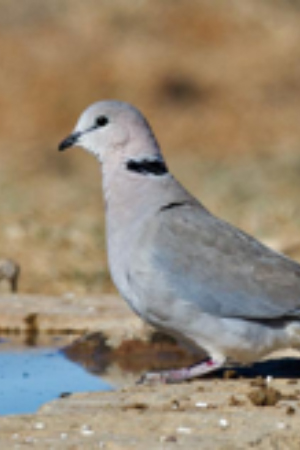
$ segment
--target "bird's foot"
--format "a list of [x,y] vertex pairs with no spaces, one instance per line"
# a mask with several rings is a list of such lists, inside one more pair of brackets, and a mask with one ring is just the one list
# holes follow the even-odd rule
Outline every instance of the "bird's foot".
[[178,383],[196,378],[208,373],[216,370],[222,367],[224,363],[224,360],[220,360],[208,359],[198,364],[191,366],[187,368],[177,369],[168,370],[159,372],[150,372],[143,374],[141,378],[136,382],[139,384],[146,384],[150,385],[157,384],[165,384]]

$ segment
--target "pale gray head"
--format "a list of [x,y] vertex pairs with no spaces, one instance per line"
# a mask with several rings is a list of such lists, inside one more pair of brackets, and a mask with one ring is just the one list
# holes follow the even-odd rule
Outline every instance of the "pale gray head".
[[161,159],[160,151],[154,136],[150,127],[143,115],[135,108],[127,103],[111,100],[97,102],[88,107],[81,115],[72,134],[60,143],[59,150],[64,150],[69,147],[77,145],[82,147],[89,152],[96,156],[100,162],[105,162],[106,159],[117,156],[123,160],[130,159],[149,159],[147,160]]

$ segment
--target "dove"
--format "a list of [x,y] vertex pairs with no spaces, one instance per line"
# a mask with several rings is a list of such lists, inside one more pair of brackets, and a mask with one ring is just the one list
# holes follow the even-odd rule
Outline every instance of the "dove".
[[81,115],[74,130],[58,147],[61,151],[73,146],[80,146],[96,157],[102,167],[102,180],[105,203],[108,260],[111,276],[121,296],[126,300],[133,311],[149,324],[170,335],[197,355],[205,351],[208,357],[191,367],[148,373],[142,378],[142,382],[180,382],[200,376],[221,368],[227,363],[250,364],[276,350],[286,348],[300,349],[300,264],[264,245],[246,233],[215,216],[183,187],[169,171],[153,132],[145,117],[134,107],[127,103],[114,100],[108,100],[92,104]]
[[20,275],[20,266],[15,262],[9,259],[0,259],[0,281],[3,280],[7,280],[10,285],[12,293],[13,292],[17,292],[19,275]]

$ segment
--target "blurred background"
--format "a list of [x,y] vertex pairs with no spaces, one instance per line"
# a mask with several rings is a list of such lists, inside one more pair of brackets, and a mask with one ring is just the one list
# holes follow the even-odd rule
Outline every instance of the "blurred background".
[[101,182],[96,161],[79,149],[72,149],[62,154],[57,153],[57,144],[69,134],[82,110],[94,101],[111,98],[127,101],[134,104],[146,115],[153,127],[172,171],[211,211],[247,231],[277,249],[299,259],[300,253],[300,0],[176,0],[103,1],[89,0],[24,0],[20,2],[0,0],[0,258],[12,258],[20,263],[22,270],[20,292],[58,294],[69,292],[94,294],[113,290],[109,277],[106,263]]

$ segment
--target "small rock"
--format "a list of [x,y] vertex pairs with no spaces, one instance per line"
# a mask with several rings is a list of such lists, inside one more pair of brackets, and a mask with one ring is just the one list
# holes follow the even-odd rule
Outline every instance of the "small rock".
[[233,395],[232,395],[229,400],[229,405],[232,406],[242,406],[244,403]]
[[174,410],[178,410],[180,407],[180,402],[177,400],[173,400],[172,403],[172,409]]
[[162,436],[160,437],[160,441],[161,443],[168,442],[177,442],[177,440],[176,436],[172,435],[168,435],[170,436]]
[[143,402],[137,401],[138,402],[134,402],[126,404],[122,407],[123,410],[134,409],[142,411],[147,409],[149,406],[149,405]]
[[198,402],[194,405],[198,408],[208,408],[208,403],[204,402]]
[[191,434],[192,430],[191,428],[185,427],[178,427],[176,431],[179,433],[184,434]]
[[72,395],[71,394],[70,392],[62,392],[59,397],[62,398],[66,398]]
[[219,421],[219,424],[221,428],[228,428],[229,426],[229,424],[227,420],[223,418],[222,417]]
[[288,406],[286,410],[286,414],[289,415],[294,415],[296,411],[296,409],[294,407],[290,406]]
[[86,436],[93,435],[94,433],[94,432],[88,425],[84,424],[83,426],[82,424],[81,431],[80,429],[81,434]]
[[248,397],[254,406],[273,406],[277,404],[282,398],[282,393],[277,390],[273,388],[269,387],[261,387],[263,388],[256,389],[252,391],[248,394]]
[[38,422],[34,424],[34,428],[38,430],[44,429],[45,428],[45,424],[42,422]]

